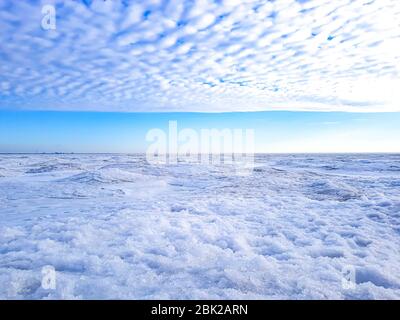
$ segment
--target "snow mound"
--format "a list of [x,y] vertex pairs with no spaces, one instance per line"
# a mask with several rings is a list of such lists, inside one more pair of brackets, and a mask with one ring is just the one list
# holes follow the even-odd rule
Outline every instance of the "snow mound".
[[324,201],[322,200],[327,200],[346,201],[354,199],[358,199],[362,196],[357,189],[353,188],[345,183],[335,182],[323,180],[313,182],[308,186],[310,190],[310,197],[314,199]]
[[77,170],[81,169],[81,166],[75,163],[65,162],[52,162],[50,163],[41,163],[33,165],[33,168],[29,169],[25,173],[29,174],[46,173],[58,171],[69,170]]
[[364,267],[362,268],[357,268],[356,271],[355,276],[356,274],[356,279],[355,279],[357,284],[367,283],[369,282],[375,285],[375,286],[379,286],[385,288],[393,288],[398,289],[400,288],[400,284],[391,277],[389,276],[384,275],[375,268],[368,267]]
[[102,168],[92,171],[88,171],[84,172],[64,178],[59,181],[66,182],[72,182],[84,184],[112,184],[128,182],[141,182],[150,181],[149,177],[144,176],[144,175],[123,170],[116,168]]

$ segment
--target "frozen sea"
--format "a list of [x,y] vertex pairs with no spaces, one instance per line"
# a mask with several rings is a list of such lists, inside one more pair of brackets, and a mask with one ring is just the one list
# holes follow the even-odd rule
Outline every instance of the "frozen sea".
[[[253,174],[243,176],[234,174],[223,165],[203,165],[187,162],[171,165],[149,165],[143,155],[101,154],[42,155],[2,154],[0,161],[0,299],[7,299],[321,299],[400,299],[400,154],[306,155],[257,155]],[[42,287],[42,269],[51,265],[56,271],[56,289]]]

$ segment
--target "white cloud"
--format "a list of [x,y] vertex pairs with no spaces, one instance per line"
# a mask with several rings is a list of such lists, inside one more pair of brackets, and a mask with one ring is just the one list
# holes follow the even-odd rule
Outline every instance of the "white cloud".
[[0,40],[2,44],[0,48],[0,108],[29,109],[122,111],[202,111],[207,112],[261,110],[400,111],[399,80],[400,66],[398,49],[400,45],[400,3],[396,0],[364,1],[359,0],[319,1],[182,1],[178,0],[164,1],[92,1],[88,4],[76,1],[55,1],[57,16],[57,30],[45,30],[41,29],[41,2],[1,1],[0,2]]

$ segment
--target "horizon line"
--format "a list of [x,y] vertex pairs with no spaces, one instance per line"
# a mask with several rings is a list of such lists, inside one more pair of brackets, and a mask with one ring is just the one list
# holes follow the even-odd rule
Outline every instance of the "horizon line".
[[[145,152],[0,152],[0,155],[108,155],[142,155],[147,153]],[[290,154],[305,155],[309,154],[314,155],[321,155],[328,154],[326,155],[337,154],[399,154],[400,156],[400,151],[393,152],[377,151],[363,151],[359,152],[256,152],[252,154],[257,155],[288,155]],[[208,155],[230,155],[239,154],[241,153],[208,153]],[[191,157],[186,155],[177,153],[178,156]],[[170,153],[162,154],[163,155],[170,155]],[[202,155],[202,153],[198,153],[197,156]],[[177,154],[171,154],[175,156]],[[245,152],[241,154],[246,154]]]

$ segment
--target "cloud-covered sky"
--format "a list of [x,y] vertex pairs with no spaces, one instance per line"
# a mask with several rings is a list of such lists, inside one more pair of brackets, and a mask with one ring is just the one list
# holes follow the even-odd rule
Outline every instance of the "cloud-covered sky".
[[[212,0],[74,1],[22,1],[0,0],[0,109],[116,111],[188,111],[211,112],[269,110],[352,111],[400,111],[400,0],[322,0],[314,1],[298,0],[260,1]],[[56,10],[56,30],[45,30],[42,26],[43,18],[42,7],[52,3]]]

